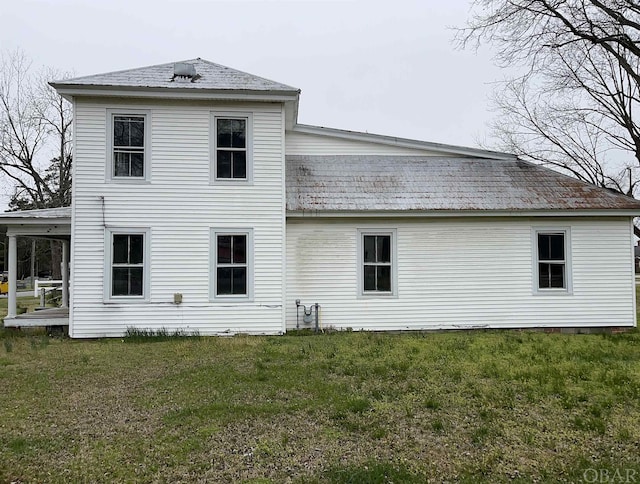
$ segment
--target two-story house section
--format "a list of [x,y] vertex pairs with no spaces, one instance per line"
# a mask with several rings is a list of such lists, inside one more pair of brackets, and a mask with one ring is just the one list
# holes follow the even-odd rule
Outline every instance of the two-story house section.
[[9,283],[9,313],[4,325],[53,324],[67,318],[71,337],[122,336],[128,328],[196,331],[202,334],[279,334],[294,328],[325,327],[360,330],[421,330],[479,328],[590,328],[635,326],[635,282],[633,268],[633,217],[640,214],[640,202],[524,161],[506,153],[298,124],[299,89],[198,59],[55,82],[51,84],[75,106],[72,208],[3,214],[0,223],[8,227],[10,280],[16,277],[16,236],[61,238],[70,248],[70,290],[63,294],[63,307],[54,315],[16,315],[15,284]]
[[72,278],[70,325],[72,337],[121,335],[127,327],[178,328],[207,334],[228,332],[279,333],[284,331],[285,158],[284,135],[287,124],[293,126],[299,93],[298,89],[199,59],[74,79],[54,84],[60,93],[73,101],[75,116],[71,251]]

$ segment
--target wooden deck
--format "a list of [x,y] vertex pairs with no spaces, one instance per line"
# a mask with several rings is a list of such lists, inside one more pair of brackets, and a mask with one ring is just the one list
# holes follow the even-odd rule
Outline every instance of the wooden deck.
[[14,328],[25,327],[65,326],[69,325],[69,308],[50,308],[22,314],[20,314],[13,318],[4,318],[4,327]]

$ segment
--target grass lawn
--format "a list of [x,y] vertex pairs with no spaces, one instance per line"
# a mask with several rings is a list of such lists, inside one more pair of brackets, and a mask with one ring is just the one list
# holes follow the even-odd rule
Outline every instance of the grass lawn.
[[419,334],[342,333],[272,337],[177,338],[164,341],[123,339],[80,341],[29,334],[0,333],[0,481],[35,482],[287,482],[418,482],[433,481],[500,482],[624,482],[589,480],[596,476],[633,475],[640,481],[640,332],[617,335],[568,335],[531,332],[474,332]]

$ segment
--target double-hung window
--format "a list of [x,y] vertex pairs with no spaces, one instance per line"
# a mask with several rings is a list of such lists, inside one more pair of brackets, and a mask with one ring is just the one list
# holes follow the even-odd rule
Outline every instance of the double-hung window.
[[228,231],[212,230],[213,256],[212,278],[213,282],[213,299],[227,298],[234,299],[246,299],[251,297],[252,287],[252,260],[251,256],[252,244],[252,230]]
[[540,292],[567,292],[570,288],[570,268],[568,254],[568,230],[563,229],[561,230],[536,230],[534,235],[535,245],[535,262],[536,282],[535,288]]
[[250,181],[252,176],[252,116],[248,115],[214,115],[212,126],[214,143],[213,154],[213,168],[215,181]]
[[148,294],[148,229],[135,230],[125,229],[119,230],[109,229],[107,233],[106,241],[107,245],[107,269],[105,293],[107,300],[136,300],[145,299]]
[[136,180],[144,180],[148,179],[149,139],[148,113],[144,111],[136,112],[109,110],[109,158],[107,178],[113,181]]
[[379,232],[359,231],[359,293],[364,296],[371,295],[396,295],[396,282],[397,276],[395,250],[395,230],[393,231],[383,231]]

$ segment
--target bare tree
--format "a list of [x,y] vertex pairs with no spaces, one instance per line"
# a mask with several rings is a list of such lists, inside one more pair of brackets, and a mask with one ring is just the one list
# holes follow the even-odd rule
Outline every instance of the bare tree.
[[72,119],[71,106],[48,85],[45,81],[66,76],[51,69],[44,69],[37,73],[32,72],[31,63],[21,51],[8,54],[2,53],[0,57],[0,171],[15,185],[11,205],[15,208],[42,208],[68,205],[70,201],[71,171],[71,135]]
[[[48,67],[33,73],[30,60],[20,51],[0,54],[0,172],[14,186],[9,204],[9,209],[28,209],[67,206],[71,204],[71,163],[72,109],[70,104],[60,96],[48,85],[48,81],[68,76]],[[32,265],[37,246],[38,258],[49,266],[54,277],[60,279],[61,244],[50,239],[46,244],[33,242],[31,253]]]
[[538,162],[555,167],[580,179],[632,196],[636,195],[640,180],[636,168],[640,167],[640,79],[640,4],[635,0],[475,0],[466,28],[457,30],[457,40],[460,46],[476,48],[485,42],[496,48],[496,60],[499,66],[520,68],[520,75],[505,81],[493,95],[498,114],[493,127],[501,148]]

